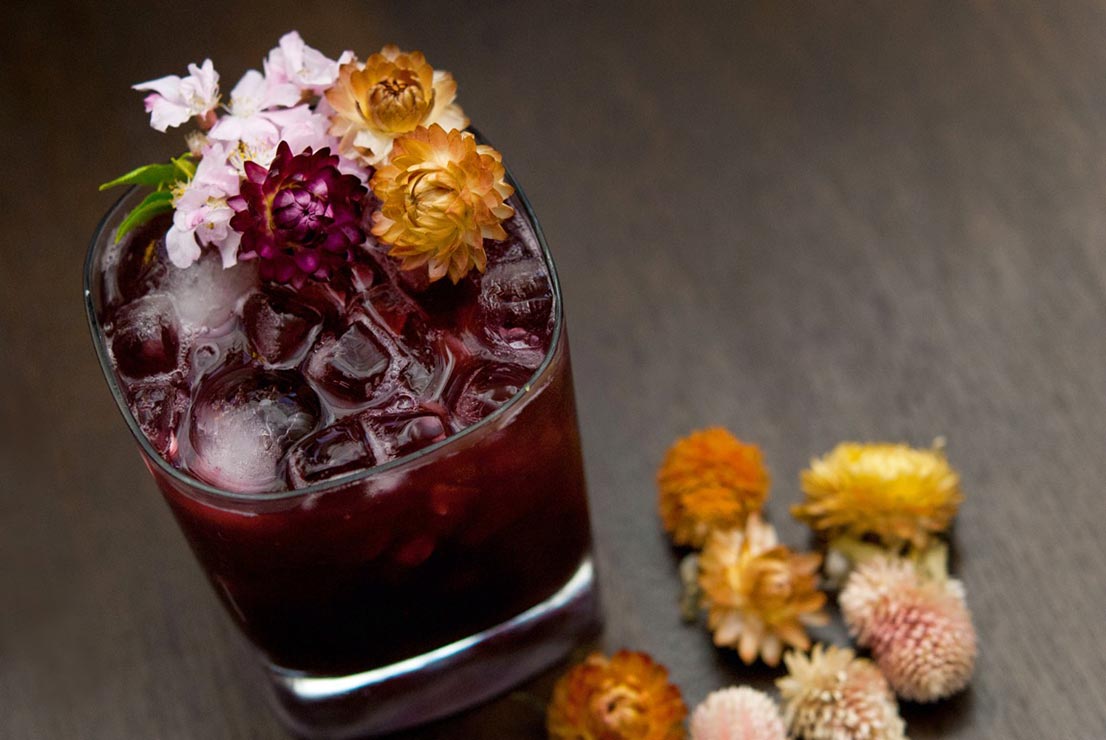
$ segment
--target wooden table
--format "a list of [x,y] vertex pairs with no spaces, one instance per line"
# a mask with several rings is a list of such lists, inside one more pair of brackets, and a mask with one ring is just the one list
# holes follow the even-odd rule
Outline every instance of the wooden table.
[[[778,671],[744,667],[678,618],[676,557],[658,526],[652,475],[665,448],[677,435],[717,422],[764,446],[775,482],[768,510],[785,541],[801,547],[807,534],[786,512],[799,497],[797,474],[809,459],[845,439],[927,442],[944,434],[967,495],[955,532],[956,572],[965,581],[983,646],[972,690],[937,707],[905,709],[913,738],[1106,738],[1106,648],[1099,632],[1106,613],[1106,7],[1099,3],[694,3],[384,3],[326,2],[55,3],[39,1],[8,8],[0,62],[4,244],[0,251],[0,344],[4,377],[0,402],[0,736],[7,738],[267,738],[283,736],[265,707],[259,672],[215,599],[137,455],[96,367],[79,297],[79,272],[87,238],[112,197],[94,186],[126,167],[172,155],[179,144],[149,131],[134,84],[211,55],[228,88],[291,26],[328,53],[352,46],[365,54],[394,39],[457,75],[463,107],[500,148],[536,205],[558,260],[566,295],[607,622],[603,647],[644,649],[669,666],[690,705],[731,682],[768,687]],[[516,694],[410,738],[537,738],[551,681],[548,676]]]

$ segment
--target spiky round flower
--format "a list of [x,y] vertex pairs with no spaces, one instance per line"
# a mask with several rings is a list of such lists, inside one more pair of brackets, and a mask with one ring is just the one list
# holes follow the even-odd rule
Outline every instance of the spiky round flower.
[[743,443],[725,429],[716,427],[695,432],[677,441],[669,450],[658,472],[659,506],[662,522],[676,544],[702,547],[711,529],[726,529],[744,526],[749,515],[762,509],[768,493],[769,478],[759,446]]
[[841,609],[850,630],[861,646],[870,648],[878,665],[897,694],[908,701],[930,702],[947,697],[966,687],[974,669],[977,641],[961,582],[951,579],[938,580],[923,577],[912,562],[895,558],[878,558],[860,564],[853,572],[839,598]]
[[394,45],[389,45],[363,63],[355,59],[340,66],[337,82],[326,93],[326,100],[334,109],[331,119],[330,134],[341,137],[340,152],[366,165],[377,166],[386,160],[397,137],[414,131],[417,127],[439,124],[446,130],[466,128],[469,121],[455,102],[457,86],[450,73],[433,69],[420,51],[404,52]]
[[268,169],[250,161],[244,163],[245,177],[239,195],[227,201],[236,212],[229,224],[242,235],[239,257],[245,259],[258,258],[261,278],[301,286],[308,276],[323,278],[350,258],[351,248],[364,242],[365,234],[361,226],[363,203],[367,190],[356,176],[342,174],[337,168],[339,159],[326,148],[314,152],[309,148],[294,157],[287,143],[281,142]]
[[716,645],[735,647],[745,664],[753,663],[759,655],[767,665],[777,665],[785,644],[806,650],[810,643],[804,626],[826,624],[827,616],[821,611],[826,599],[825,594],[818,590],[816,573],[821,561],[820,555],[812,553],[798,554],[779,544],[774,528],[762,522],[757,513],[749,517],[743,530],[713,530],[700,557],[699,584]]
[[427,266],[430,280],[434,281],[448,275],[455,284],[474,267],[483,272],[486,264],[484,239],[503,240],[507,235],[501,223],[514,214],[514,209],[505,202],[515,191],[506,181],[500,153],[491,147],[477,144],[473,134],[456,130],[447,131],[437,124],[427,128],[422,127],[396,140],[390,162],[375,172],[370,185],[383,205],[373,215],[372,233],[391,246],[389,254],[402,260],[402,268],[409,270]]
[[812,461],[811,467],[802,473],[801,480],[806,500],[792,509],[793,515],[809,524],[813,529],[830,537],[845,535],[861,538],[867,535],[876,535],[886,546],[897,547],[908,544],[921,548],[935,535],[947,529],[962,499],[958,476],[940,451],[917,449],[899,444],[868,444],[842,443],[824,457]]
[[777,681],[784,707],[783,716],[791,737],[807,740],[905,740],[905,725],[898,713],[897,703],[885,679],[877,667],[868,660],[856,658],[853,650],[831,646],[825,649],[821,644],[815,646],[810,656],[791,650],[784,658],[789,674]]
[[748,687],[731,687],[713,692],[694,710],[690,723],[691,740],[786,740],[786,731],[775,702],[764,693]]
[[688,711],[678,688],[670,683],[666,669],[641,652],[619,651],[609,658],[597,653],[590,655],[584,662],[573,667],[556,684],[547,715],[547,730],[552,740],[681,740],[686,736],[682,723]]

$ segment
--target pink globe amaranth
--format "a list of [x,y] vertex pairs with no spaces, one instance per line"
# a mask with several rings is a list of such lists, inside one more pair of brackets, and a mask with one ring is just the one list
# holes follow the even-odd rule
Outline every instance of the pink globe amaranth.
[[325,148],[314,153],[310,147],[293,156],[287,143],[281,141],[269,169],[250,161],[244,164],[246,178],[242,183],[239,195],[228,200],[235,213],[230,222],[231,227],[243,235],[238,259],[259,259],[259,275],[264,279],[301,287],[308,277],[324,279],[351,259],[351,249],[365,240],[366,234],[362,227],[363,205],[368,190],[357,176],[341,174],[338,168],[339,157]]

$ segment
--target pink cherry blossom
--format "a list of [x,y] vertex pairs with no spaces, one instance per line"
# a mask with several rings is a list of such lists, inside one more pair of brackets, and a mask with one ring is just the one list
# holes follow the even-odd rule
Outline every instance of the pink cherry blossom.
[[209,133],[211,138],[231,142],[242,141],[252,145],[264,144],[274,147],[279,141],[279,125],[273,119],[274,109],[284,109],[299,104],[302,92],[295,85],[270,79],[255,70],[248,70],[231,92],[228,114],[220,118]]
[[277,82],[287,82],[293,84],[300,90],[316,94],[320,94],[337,80],[340,64],[352,57],[352,52],[345,52],[339,60],[332,60],[314,48],[307,46],[297,31],[292,31],[281,37],[278,47],[272,49],[264,63],[265,73],[268,78]]
[[272,112],[271,119],[280,126],[279,139],[287,142],[293,154],[299,154],[309,147],[316,151],[326,147],[336,148],[337,139],[328,135],[329,120],[326,116],[313,111],[309,105],[302,105],[294,108]]
[[227,162],[231,149],[221,142],[210,142],[204,150],[194,177],[174,197],[175,210],[173,223],[166,235],[166,247],[171,262],[178,267],[188,267],[200,257],[202,245],[219,248],[224,268],[234,265],[241,235],[230,227],[229,222],[234,212],[227,204],[227,199],[239,193],[240,181],[238,171]]
[[219,77],[210,59],[205,59],[202,65],[188,64],[189,75],[183,78],[174,74],[134,85],[133,89],[141,91],[153,91],[144,100],[145,108],[151,115],[151,127],[163,133],[169,128],[182,125],[194,116],[208,120],[219,101]]

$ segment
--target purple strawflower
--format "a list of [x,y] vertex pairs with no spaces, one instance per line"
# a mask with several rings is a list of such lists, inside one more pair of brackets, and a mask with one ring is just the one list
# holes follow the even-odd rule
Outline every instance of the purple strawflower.
[[362,243],[366,237],[362,225],[363,202],[368,191],[357,176],[341,174],[337,167],[339,160],[327,147],[313,153],[310,148],[294,157],[287,143],[281,141],[269,169],[248,160],[244,165],[246,178],[242,183],[239,195],[227,201],[236,212],[230,221],[231,227],[242,234],[239,259],[259,258],[259,273],[262,278],[301,287],[307,277],[325,278],[336,268],[351,259],[351,248]]

